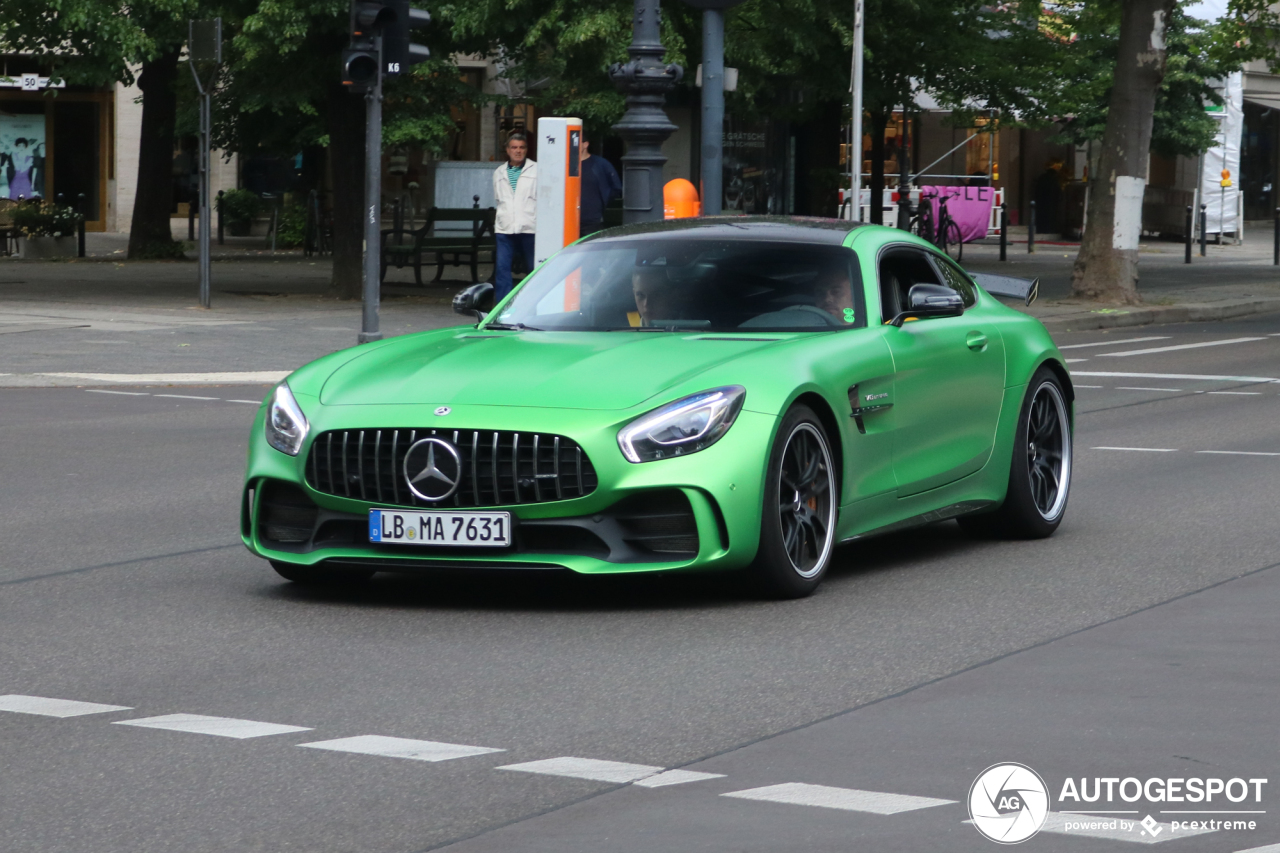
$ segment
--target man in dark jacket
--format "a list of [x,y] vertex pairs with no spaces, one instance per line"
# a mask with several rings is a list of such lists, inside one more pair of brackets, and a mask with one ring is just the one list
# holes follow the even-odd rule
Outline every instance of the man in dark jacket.
[[604,208],[617,196],[621,194],[621,182],[617,172],[612,165],[603,157],[592,156],[589,151],[589,143],[584,134],[581,143],[581,188],[580,211],[580,235],[584,236],[603,229]]

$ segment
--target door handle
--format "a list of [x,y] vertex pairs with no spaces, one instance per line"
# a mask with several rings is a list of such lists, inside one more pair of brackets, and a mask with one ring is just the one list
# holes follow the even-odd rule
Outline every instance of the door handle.
[[966,335],[966,344],[970,350],[981,351],[985,349],[988,343],[988,336],[978,331],[972,331]]

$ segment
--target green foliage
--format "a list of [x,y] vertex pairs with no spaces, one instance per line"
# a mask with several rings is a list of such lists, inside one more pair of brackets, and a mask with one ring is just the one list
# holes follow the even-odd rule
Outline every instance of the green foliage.
[[292,248],[301,247],[304,243],[306,234],[307,212],[305,204],[289,203],[282,208],[277,221],[277,245],[284,248]]
[[256,194],[250,190],[241,188],[227,191],[217,197],[216,206],[219,213],[231,224],[248,226],[262,209],[262,199]]
[[14,227],[26,237],[53,236],[76,236],[78,226],[83,217],[72,208],[47,201],[29,202],[18,205],[12,209]]

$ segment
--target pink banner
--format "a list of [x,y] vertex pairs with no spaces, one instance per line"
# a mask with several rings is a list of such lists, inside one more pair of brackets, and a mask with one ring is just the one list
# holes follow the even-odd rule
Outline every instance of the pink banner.
[[995,191],[990,187],[921,186],[921,199],[929,199],[932,206],[935,225],[940,221],[940,205],[939,196],[946,197],[948,214],[959,227],[963,242],[970,242],[987,236]]

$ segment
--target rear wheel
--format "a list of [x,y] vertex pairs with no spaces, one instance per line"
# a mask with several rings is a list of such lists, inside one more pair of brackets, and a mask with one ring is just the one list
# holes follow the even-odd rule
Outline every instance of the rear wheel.
[[750,570],[762,592],[775,598],[796,598],[810,595],[825,577],[834,544],[837,500],[834,469],[827,436],[816,414],[806,406],[796,405],[784,417],[770,454],[765,486],[761,533],[758,552]]
[[296,583],[315,585],[341,585],[362,583],[372,577],[375,570],[351,568],[341,568],[322,566],[302,566],[273,560],[269,562],[272,567],[281,577]]
[[1041,367],[1033,377],[1020,413],[1005,501],[995,513],[960,518],[960,524],[966,531],[980,535],[992,535],[1010,538],[1043,538],[1052,535],[1062,520],[1067,503],[1073,462],[1070,412],[1064,390],[1058,377],[1047,367]]
[[963,242],[959,225],[949,219],[941,233],[941,248],[944,253],[957,261],[961,261],[963,257]]

